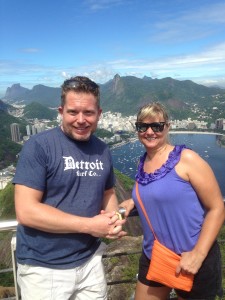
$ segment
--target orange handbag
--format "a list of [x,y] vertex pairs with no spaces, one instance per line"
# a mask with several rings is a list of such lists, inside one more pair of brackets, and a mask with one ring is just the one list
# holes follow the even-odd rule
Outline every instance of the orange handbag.
[[169,287],[186,291],[190,291],[193,285],[194,275],[190,274],[185,275],[181,273],[178,275],[176,275],[176,268],[179,263],[181,257],[177,254],[160,243],[157,238],[151,224],[139,194],[138,187],[138,182],[136,182],[136,195],[139,203],[147,221],[151,230],[153,233],[155,239],[153,244],[151,261],[148,272],[146,277],[148,280],[152,280],[163,284]]

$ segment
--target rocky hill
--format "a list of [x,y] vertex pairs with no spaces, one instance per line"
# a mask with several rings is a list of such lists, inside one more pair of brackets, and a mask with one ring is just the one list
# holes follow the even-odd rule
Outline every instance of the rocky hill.
[[[193,105],[211,109],[215,106],[224,111],[225,99],[225,90],[220,88],[203,86],[195,83],[189,80],[180,81],[172,78],[154,79],[149,77],[139,78],[132,76],[126,76],[122,77],[117,74],[114,78],[103,84],[100,84],[101,94],[101,105],[104,111],[120,112],[124,115],[134,115],[142,104],[152,101],[158,101],[162,102],[167,106],[174,118],[185,115]],[[20,84],[14,84],[13,86],[8,88],[5,95],[4,100],[10,103],[17,101],[27,104],[33,102],[37,102],[49,107],[57,107],[60,103],[60,88],[54,88],[41,85],[34,86],[31,90],[21,87]]]
[[11,139],[10,124],[15,123],[21,124],[20,125],[21,131],[25,136],[25,131],[24,133],[22,129],[26,130],[25,129],[25,125],[23,121],[10,115],[6,112],[0,110],[0,129],[1,127],[0,134],[0,170],[6,167],[12,163],[16,161],[16,156],[20,151],[22,147],[21,145],[14,142]]
[[0,101],[0,111],[3,112],[8,112],[9,111],[11,106],[10,105],[6,103],[1,100]]
[[34,119],[36,118],[40,120],[41,119],[55,120],[58,114],[57,110],[55,109],[50,109],[47,107],[37,102],[33,102],[25,106],[23,113],[23,118],[28,119]]
[[20,102],[21,103],[28,104],[33,102],[37,102],[48,107],[56,107],[59,105],[60,101],[60,88],[55,88],[49,87],[42,85],[38,85],[34,86],[31,90],[28,89],[23,87],[18,83],[19,84],[14,84],[10,87],[7,88],[4,98],[4,100],[6,100],[10,103]]

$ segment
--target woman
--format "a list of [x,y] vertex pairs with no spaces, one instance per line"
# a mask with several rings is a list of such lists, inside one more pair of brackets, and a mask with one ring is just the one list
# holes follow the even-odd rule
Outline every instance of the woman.
[[[168,134],[170,125],[168,115],[164,107],[158,103],[152,103],[142,107],[137,116],[136,128],[140,142],[144,145],[146,152],[140,159],[136,176],[140,196],[159,242],[181,256],[180,262],[175,273],[194,274],[194,282],[192,290],[188,292],[176,290],[179,299],[214,299],[217,295],[221,296],[221,264],[219,247],[216,241],[217,236],[224,221],[225,215],[223,199],[216,179],[209,165],[196,153],[184,145],[171,145],[168,140]],[[141,208],[137,200],[137,196],[134,187],[131,199],[125,201],[120,205],[126,209],[126,217],[135,205],[139,213],[143,229],[143,251],[140,259],[138,281],[134,300],[167,299],[171,291],[171,288],[157,282],[147,280],[146,277],[151,257],[154,238]]]

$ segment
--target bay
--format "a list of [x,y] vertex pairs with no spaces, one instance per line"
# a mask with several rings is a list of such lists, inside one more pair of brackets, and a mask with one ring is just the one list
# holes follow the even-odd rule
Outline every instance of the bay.
[[[184,144],[188,147],[195,151],[205,160],[206,160],[213,170],[219,184],[223,197],[225,197],[225,147],[222,147],[219,142],[219,136],[213,134],[177,133],[170,133],[170,141],[172,145],[179,144]],[[111,150],[113,161],[114,167],[134,180],[140,156],[144,153],[145,150],[142,144],[137,140],[115,148]]]

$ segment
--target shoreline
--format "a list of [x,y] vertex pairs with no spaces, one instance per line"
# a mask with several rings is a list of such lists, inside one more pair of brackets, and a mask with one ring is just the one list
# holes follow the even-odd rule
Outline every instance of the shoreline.
[[[212,132],[208,132],[192,131],[169,131],[169,134],[202,134],[217,135],[224,136],[225,138],[225,134]],[[110,149],[114,149],[118,147],[120,147],[126,144],[131,143],[138,141],[138,137],[133,137],[129,139],[130,140],[120,142],[111,146],[110,145]],[[225,147],[223,144],[222,147]]]
[[[134,149],[136,148],[132,146],[132,143],[139,141],[138,137],[133,137],[128,140],[121,142],[123,143],[118,143],[114,145],[113,146],[110,150],[117,152],[119,148],[125,146],[123,145],[131,144],[130,148]],[[208,134],[212,136],[212,135],[217,136],[217,135],[221,137],[221,136],[225,137],[225,134],[221,134],[209,132],[195,132],[191,131],[189,132],[185,131],[181,131],[177,132],[175,131],[171,131],[173,132],[169,132],[169,134],[172,133],[172,135],[177,134],[184,134],[190,135],[190,139],[194,138],[192,137],[195,133],[200,134],[204,134],[204,135]],[[214,140],[215,139],[216,146],[224,149],[225,147],[225,145],[219,143],[219,139],[220,139],[219,137],[217,142],[216,139],[217,141],[216,137],[212,139]],[[123,154],[119,154],[119,157],[124,155],[126,157],[127,155],[128,161],[130,156],[128,155],[129,147],[128,149],[127,147],[125,152],[120,152]],[[131,178],[128,174],[131,171],[127,169],[128,170],[119,171]],[[120,159],[120,163],[125,164],[127,163],[127,159],[124,161]],[[223,194],[222,192],[224,203],[225,205],[225,190]],[[221,187],[221,193],[222,191],[222,186],[224,187],[224,182],[223,184]],[[114,153],[114,156],[117,157],[117,155],[118,154]],[[120,166],[116,169],[120,170]],[[209,155],[205,156],[208,157],[209,157]],[[198,140],[198,136],[196,139]],[[202,137],[202,139],[204,138],[206,137]],[[209,151],[205,151],[203,152],[207,152]]]
[[169,134],[205,134],[214,135],[218,135],[225,136],[225,134],[221,133],[209,132],[193,131],[169,131]]

